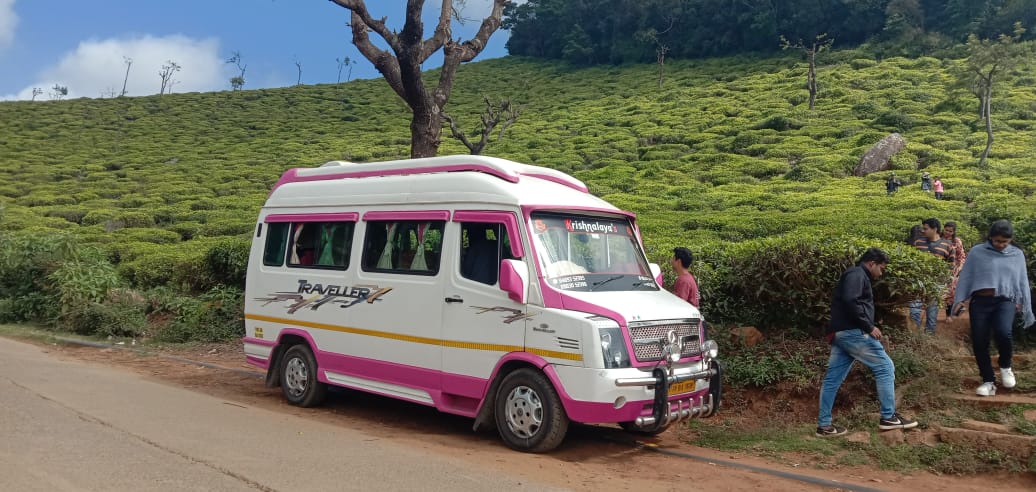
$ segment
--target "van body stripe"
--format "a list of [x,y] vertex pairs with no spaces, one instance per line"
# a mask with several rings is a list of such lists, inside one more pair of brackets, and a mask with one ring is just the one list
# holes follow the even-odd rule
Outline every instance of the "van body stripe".
[[523,351],[550,358],[578,361],[582,361],[582,354],[517,346],[446,340],[393,333],[345,326],[252,314],[246,314],[245,319],[267,322],[361,335],[402,341],[423,344],[462,349],[504,352],[519,352]]

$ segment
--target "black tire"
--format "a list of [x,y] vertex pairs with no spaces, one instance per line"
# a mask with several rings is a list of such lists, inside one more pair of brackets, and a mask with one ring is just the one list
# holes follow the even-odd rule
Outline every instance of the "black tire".
[[523,368],[508,374],[501,383],[495,399],[495,418],[498,431],[504,442],[513,449],[526,452],[539,453],[555,449],[563,440],[567,432],[569,421],[556,391],[544,375],[536,369]]
[[290,404],[302,407],[313,407],[321,404],[327,396],[327,385],[317,380],[317,365],[314,355],[308,346],[304,344],[299,344],[291,347],[286,351],[280,363],[281,373],[281,386],[283,395]]
[[635,423],[631,421],[627,422],[620,422],[619,424],[621,428],[627,432],[644,436],[656,436],[664,432],[669,427],[667,426],[659,429],[648,431],[637,427]]
[[721,406],[722,398],[722,390],[723,368],[722,364],[719,360],[713,359],[711,365],[716,372],[714,376],[710,379],[710,387],[709,392],[713,397],[713,407],[709,415],[710,416],[715,416],[718,412]]

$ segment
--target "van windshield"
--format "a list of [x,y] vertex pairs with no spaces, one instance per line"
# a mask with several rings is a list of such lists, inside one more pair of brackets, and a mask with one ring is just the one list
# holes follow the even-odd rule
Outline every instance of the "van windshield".
[[657,290],[656,286],[629,220],[625,218],[615,218],[559,213],[536,212],[531,215],[531,226],[533,246],[536,250],[540,270],[550,285],[561,290],[594,291]]

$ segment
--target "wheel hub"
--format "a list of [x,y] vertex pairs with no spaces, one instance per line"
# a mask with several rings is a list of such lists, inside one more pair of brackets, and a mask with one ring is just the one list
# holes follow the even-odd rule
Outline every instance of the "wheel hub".
[[284,374],[285,378],[284,383],[291,394],[295,396],[299,396],[305,393],[308,383],[308,374],[307,369],[303,361],[298,358],[292,358],[287,361]]
[[508,426],[513,433],[523,438],[531,438],[539,431],[543,422],[543,404],[538,394],[528,386],[518,386],[512,390],[506,399],[505,416]]

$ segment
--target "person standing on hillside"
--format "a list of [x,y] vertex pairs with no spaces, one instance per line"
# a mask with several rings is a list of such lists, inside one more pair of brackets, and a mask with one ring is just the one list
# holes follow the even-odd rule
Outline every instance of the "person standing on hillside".
[[943,225],[942,238],[951,243],[952,251],[952,266],[951,275],[944,298],[947,320],[952,322],[952,307],[954,303],[955,292],[958,282],[960,272],[966,260],[967,253],[961,240],[956,234],[957,224],[952,221],[948,221]]
[[1027,273],[1025,256],[1021,249],[1011,244],[1013,236],[1013,227],[1008,220],[997,220],[990,226],[987,242],[977,245],[970,250],[961,272],[954,300],[954,315],[964,311],[964,302],[970,298],[970,333],[974,355],[983,383],[975,390],[978,396],[994,396],[996,392],[995,377],[991,362],[989,347],[991,335],[997,347],[1002,387],[1013,388],[1016,382],[1012,367],[1013,344],[1012,331],[1016,312],[1022,314],[1022,328],[1032,325],[1036,319],[1032,311],[1030,288]]
[[929,172],[925,171],[922,175],[921,180],[921,187],[922,191],[927,192],[932,192],[932,185],[931,176]]
[[890,196],[897,192],[902,183],[896,176],[895,172],[893,172],[886,182],[886,187],[887,195]]
[[[940,237],[941,225],[937,218],[924,219],[921,225],[924,236],[914,241],[913,245],[920,250],[930,253],[946,261],[948,272],[952,267],[952,244]],[[910,317],[920,331],[921,327],[921,313],[923,307],[925,311],[925,322],[924,331],[928,334],[934,334],[936,326],[939,308],[939,299],[933,296],[928,299],[920,299],[910,302]]]
[[914,428],[918,425],[917,421],[903,417],[895,411],[895,366],[880,341],[883,332],[874,324],[874,304],[872,282],[883,274],[889,262],[889,255],[882,250],[872,247],[865,252],[856,263],[842,274],[834,291],[831,308],[831,321],[826,331],[831,350],[828,366],[820,391],[817,436],[822,437],[838,436],[847,433],[846,428],[833,425],[832,411],[836,394],[855,361],[859,361],[871,369],[876,383],[880,409],[879,429],[885,430]]
[[937,200],[941,200],[943,196],[944,190],[944,186],[940,178],[937,175],[934,179],[933,186],[935,197]]
[[674,248],[674,256],[671,261],[672,266],[676,275],[676,280],[674,284],[674,294],[685,300],[696,308],[700,308],[700,295],[697,283],[695,277],[689,272],[689,268],[693,262],[693,254],[689,249],[682,247]]

